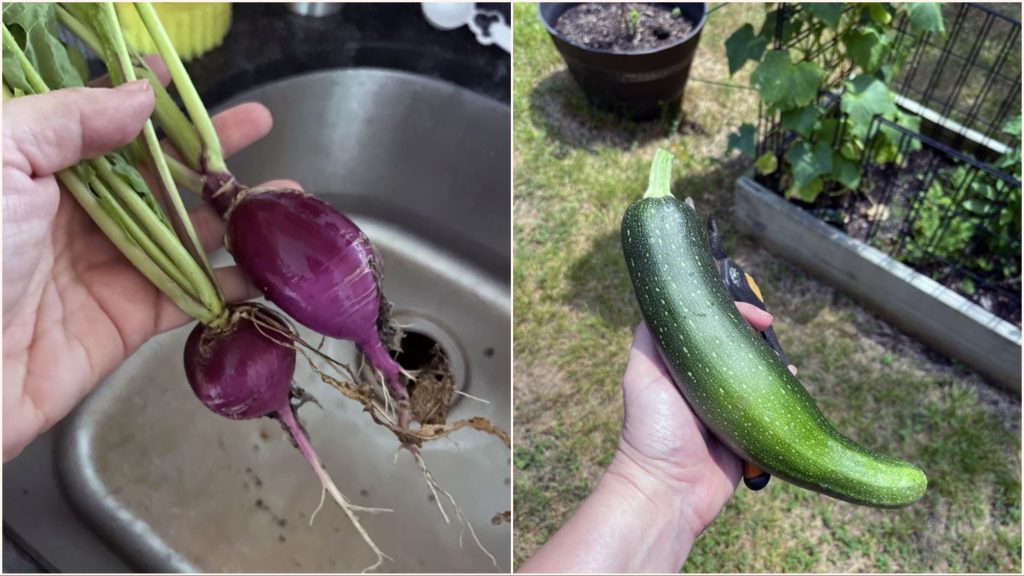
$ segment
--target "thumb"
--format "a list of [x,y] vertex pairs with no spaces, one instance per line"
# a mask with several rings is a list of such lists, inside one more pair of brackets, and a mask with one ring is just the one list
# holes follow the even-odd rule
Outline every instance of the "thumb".
[[146,79],[121,85],[116,88],[72,88],[13,99],[4,104],[4,163],[35,177],[49,175],[74,165],[84,158],[93,158],[128,143],[137,136],[152,112],[155,102],[153,91]]

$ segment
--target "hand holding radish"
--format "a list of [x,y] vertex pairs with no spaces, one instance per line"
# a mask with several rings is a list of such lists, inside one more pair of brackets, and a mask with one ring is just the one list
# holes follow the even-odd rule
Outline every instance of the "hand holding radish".
[[[239,420],[269,417],[281,423],[320,481],[321,487],[340,506],[377,557],[372,570],[388,558],[361,525],[357,513],[387,511],[353,505],[335,486],[294,412],[308,397],[292,383],[299,355],[323,380],[365,407],[375,422],[390,429],[411,452],[435,498],[443,494],[482,550],[473,528],[452,497],[433,480],[418,447],[467,426],[494,435],[510,446],[509,436],[480,417],[410,429],[412,414],[406,376],[392,357],[402,334],[380,289],[384,266],[375,247],[352,220],[291,182],[278,181],[251,188],[236,179],[226,165],[227,156],[270,132],[270,114],[259,105],[241,106],[212,119],[151,3],[133,5],[166,65],[144,58],[127,44],[113,3],[44,4],[4,6],[3,36],[5,112],[15,119],[5,125],[5,180],[15,184],[4,191],[5,245],[18,254],[5,253],[4,394],[4,459],[13,457],[33,438],[69,412],[93,386],[152,335],[184,323],[188,317],[198,320],[183,351],[186,379],[200,402],[219,416]],[[228,304],[262,293],[295,320],[327,336],[354,341],[385,387],[394,407],[376,402],[373,389],[348,368],[303,340],[286,319],[260,304]],[[73,65],[75,48],[57,39],[57,21],[102,59],[116,89],[99,91],[81,88],[87,74]],[[243,270],[213,270],[205,253],[223,242]],[[188,214],[178,192],[179,185],[205,197],[210,207]],[[164,86],[170,79],[186,109],[181,111]],[[157,139],[156,125],[168,136],[166,149]]]
[[[655,343],[643,322],[637,327],[622,383],[625,414],[618,449],[604,477],[573,517],[522,567],[519,572],[679,572],[695,539],[715,518],[733,494],[741,478],[741,460],[708,432],[678,391],[660,359]],[[765,330],[772,321],[771,315],[749,304],[736,303],[741,315],[757,330]]]
[[[56,181],[54,174],[88,157],[99,156],[136,138],[154,105],[154,95],[147,83],[142,82],[117,88],[77,88],[15,99],[4,104],[3,209],[4,227],[3,300],[4,462],[18,454],[31,440],[61,419],[101,380],[150,337],[186,323],[190,319],[127,261]],[[246,103],[215,118],[218,132],[230,153],[244,148],[270,132],[270,113],[262,106]],[[206,250],[217,249],[223,242],[224,226],[213,210],[204,207],[191,215]],[[218,280],[229,300],[247,299],[257,294],[236,268],[218,270]]]

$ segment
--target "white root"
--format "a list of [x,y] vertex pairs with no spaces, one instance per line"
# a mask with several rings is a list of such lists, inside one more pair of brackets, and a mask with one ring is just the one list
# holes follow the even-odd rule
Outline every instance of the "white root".
[[443,494],[447,499],[455,512],[456,516],[462,524],[463,528],[460,532],[459,539],[460,549],[462,549],[463,535],[467,527],[477,546],[491,561],[494,566],[498,568],[496,558],[483,545],[479,539],[471,523],[464,513],[452,494],[440,487],[430,472],[425,461],[419,452],[414,452],[413,456],[417,463],[426,482],[432,493],[443,518],[447,524],[451,524],[449,517],[444,508],[437,493]]
[[339,490],[323,466],[308,439],[298,423],[293,412],[290,407],[278,413],[278,417],[291,434],[300,451],[309,463],[321,482],[323,488],[321,502],[310,519],[311,524],[316,514],[323,505],[323,490],[330,494],[335,503],[345,512],[354,527],[363,539],[376,555],[376,562],[362,571],[374,570],[381,565],[385,559],[392,561],[394,560],[380,549],[362,525],[356,512],[376,513],[381,512],[389,512],[393,510],[380,508],[368,508],[352,504]]
[[454,390],[455,393],[466,397],[473,400],[480,402],[484,404],[490,404],[490,401],[486,399],[470,394],[460,390]]

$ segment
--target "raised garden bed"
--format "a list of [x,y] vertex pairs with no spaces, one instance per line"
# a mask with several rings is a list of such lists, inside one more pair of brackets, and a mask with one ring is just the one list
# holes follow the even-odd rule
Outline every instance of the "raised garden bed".
[[[906,62],[899,88],[915,98],[892,93],[879,73],[879,60],[867,60],[859,50],[862,31],[850,22],[864,23],[861,5],[845,5],[841,14],[782,4],[774,13],[773,47],[753,74],[762,100],[756,132],[747,124],[747,137],[756,136],[757,173],[738,180],[736,206],[740,226],[770,247],[867,303],[898,326],[1010,390],[1021,391],[1021,298],[1019,61],[1007,47],[1020,41],[1020,22],[982,6],[965,3],[946,15],[946,26],[934,5],[924,9],[932,20],[927,29],[910,25],[906,11],[897,11],[891,25],[872,14],[877,34],[888,34],[897,47],[888,57],[894,67]],[[818,79],[817,96],[808,104],[788,100],[766,80],[773,65],[798,77],[796,66],[805,66],[804,74]],[[730,39],[739,65],[761,52],[743,52],[756,40],[765,41],[765,33],[739,30]],[[736,148],[747,151],[755,146],[740,130]],[[793,53],[808,54],[809,61],[787,65]],[[828,33],[843,21],[846,32]],[[966,41],[971,54],[961,56]],[[1014,86],[1012,99],[1004,90]]]
[[735,215],[740,228],[757,239],[770,250],[795,263],[860,300],[898,327],[940,351],[963,362],[1002,387],[1013,392],[1021,392],[1021,329],[922,274],[888,256],[879,250],[849,236],[782,198],[778,193],[763,186],[748,175],[738,179],[735,195]]

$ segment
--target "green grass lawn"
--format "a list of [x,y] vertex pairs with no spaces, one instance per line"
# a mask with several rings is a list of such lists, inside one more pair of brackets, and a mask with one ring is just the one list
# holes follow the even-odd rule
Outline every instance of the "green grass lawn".
[[928,494],[916,505],[897,511],[856,507],[775,480],[756,494],[741,487],[722,514],[699,539],[684,570],[700,572],[892,571],[1021,572],[1020,398],[993,389],[972,372],[924,348],[845,296],[763,249],[737,231],[732,219],[733,183],[747,166],[725,154],[727,134],[743,122],[756,119],[756,94],[706,81],[746,84],[749,68],[729,80],[723,42],[736,27],[748,21],[758,26],[764,15],[761,6],[730,5],[712,14],[702,36],[684,102],[685,116],[645,125],[631,124],[592,110],[568,74],[530,4],[514,5],[515,251],[514,282],[515,341],[515,558],[517,567],[558,528],[588,494],[612,456],[622,417],[620,382],[633,329],[639,320],[619,246],[619,222],[627,205],[642,194],[654,149],[664,147],[675,155],[674,192],[693,197],[700,212],[717,218],[732,256],[755,275],[776,317],[775,327],[805,386],[837,427],[859,441],[922,466],[931,478]]

